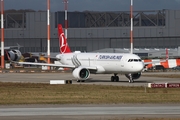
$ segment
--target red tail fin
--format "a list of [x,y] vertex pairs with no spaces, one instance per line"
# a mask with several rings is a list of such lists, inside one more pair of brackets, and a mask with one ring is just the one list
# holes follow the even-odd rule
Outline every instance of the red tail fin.
[[66,53],[70,53],[71,51],[69,45],[68,47],[67,39],[66,39],[63,31],[62,26],[61,24],[58,24],[58,34],[59,40],[60,52],[61,54]]

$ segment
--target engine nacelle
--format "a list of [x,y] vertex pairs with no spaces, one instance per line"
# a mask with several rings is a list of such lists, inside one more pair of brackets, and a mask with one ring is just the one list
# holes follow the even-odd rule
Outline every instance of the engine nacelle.
[[72,74],[73,74],[74,77],[79,80],[87,80],[88,79],[90,75],[90,71],[88,69],[81,67],[77,67],[79,68],[74,69]]
[[[141,75],[141,73],[133,73],[135,74],[131,74],[134,81],[134,79],[139,79]],[[130,78],[129,74],[125,74],[125,75],[129,80]]]
[[[19,61],[20,60],[22,55],[20,51],[18,50],[9,50],[9,52],[8,50],[6,54],[5,52],[5,60],[9,60],[9,58],[13,61]],[[8,53],[8,57],[7,55]]]

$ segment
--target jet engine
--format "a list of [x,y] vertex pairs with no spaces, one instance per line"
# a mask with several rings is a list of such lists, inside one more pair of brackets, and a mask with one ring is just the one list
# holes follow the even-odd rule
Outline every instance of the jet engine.
[[7,50],[9,51],[5,51],[5,60],[9,60],[10,59],[12,61],[19,61],[22,55],[20,51],[18,50]]
[[[139,79],[141,75],[141,73],[133,73],[135,74],[131,74],[132,76],[133,81],[135,79]],[[125,75],[129,80],[130,78],[129,74],[125,74]]]
[[90,71],[88,69],[81,67],[77,67],[79,68],[74,69],[72,74],[73,74],[74,77],[79,80],[87,80],[88,79],[90,75]]

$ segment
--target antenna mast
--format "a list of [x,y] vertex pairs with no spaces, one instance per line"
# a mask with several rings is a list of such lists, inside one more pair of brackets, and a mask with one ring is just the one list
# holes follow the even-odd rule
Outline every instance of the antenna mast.
[[1,68],[4,69],[4,2],[5,1],[1,0]]
[[67,14],[68,4],[68,0],[64,0],[63,3],[64,1],[65,13],[65,36],[67,40],[67,32],[68,24],[67,17],[68,19]]
[[133,0],[131,0],[131,9],[130,7],[131,15],[131,27],[130,40],[131,48],[131,52],[129,53],[133,54]]
[[[50,64],[50,0],[47,0],[47,50],[48,60],[48,64]],[[48,70],[50,70],[50,66],[48,66]]]

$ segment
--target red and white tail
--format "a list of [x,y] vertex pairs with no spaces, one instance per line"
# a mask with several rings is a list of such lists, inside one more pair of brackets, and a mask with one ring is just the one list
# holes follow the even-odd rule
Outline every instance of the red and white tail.
[[170,59],[169,58],[169,55],[167,47],[166,49],[166,60]]
[[71,51],[69,45],[68,47],[67,39],[65,37],[63,29],[61,24],[58,24],[58,34],[59,40],[60,52],[61,54],[66,53],[70,53]]

